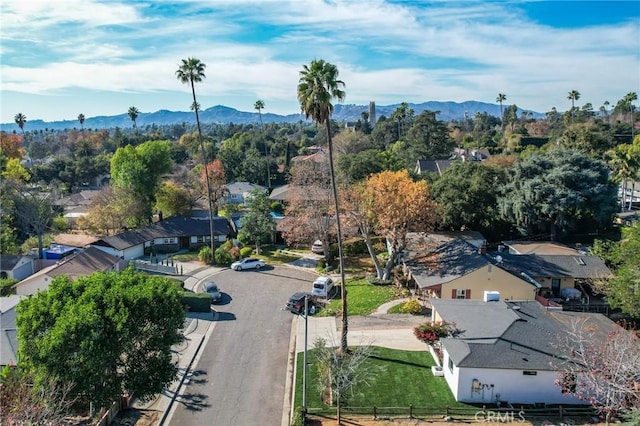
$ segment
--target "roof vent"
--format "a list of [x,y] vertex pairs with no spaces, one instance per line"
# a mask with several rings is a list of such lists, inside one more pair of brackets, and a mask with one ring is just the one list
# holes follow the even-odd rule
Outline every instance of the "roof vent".
[[586,265],[586,264],[583,259],[584,258],[578,257],[574,257],[574,260],[580,265],[584,265],[582,266]]

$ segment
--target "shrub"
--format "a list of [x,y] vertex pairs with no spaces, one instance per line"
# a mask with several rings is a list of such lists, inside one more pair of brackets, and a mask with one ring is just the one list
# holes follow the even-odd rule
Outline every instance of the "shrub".
[[188,306],[188,310],[192,312],[211,312],[211,295],[204,293],[194,293],[185,291],[182,296],[181,300],[182,306]]
[[215,250],[215,261],[217,265],[222,266],[229,266],[234,260],[234,258],[229,250],[224,246],[224,245]]
[[402,312],[414,315],[418,315],[422,313],[423,308],[419,301],[415,298],[410,300],[403,304],[402,308]]
[[240,257],[245,258],[249,257],[251,256],[253,252],[253,248],[251,247],[244,247],[239,250]]
[[12,286],[18,282],[20,282],[16,279],[8,278],[3,278],[5,279],[0,279],[0,296],[8,296],[12,294],[15,294],[15,289],[12,289]]
[[451,336],[458,332],[454,324],[450,324],[445,322],[429,322],[416,326],[414,329],[414,334],[418,340],[430,345],[438,341],[442,338]]
[[69,227],[66,219],[61,215],[52,219],[51,226],[54,230],[62,232],[66,231]]
[[284,212],[284,208],[282,204],[282,203],[276,201],[270,204],[270,209],[271,211],[279,214],[283,214]]
[[389,285],[393,284],[393,280],[387,280],[379,279],[377,276],[373,275],[368,275],[367,278],[368,282],[373,285]]
[[364,255],[368,254],[368,250],[364,238],[353,238],[344,242],[343,247],[345,256],[353,256]]
[[211,264],[213,259],[213,254],[212,256],[211,248],[207,246],[202,246],[204,247],[201,247],[198,253],[198,260],[203,263],[207,264]]

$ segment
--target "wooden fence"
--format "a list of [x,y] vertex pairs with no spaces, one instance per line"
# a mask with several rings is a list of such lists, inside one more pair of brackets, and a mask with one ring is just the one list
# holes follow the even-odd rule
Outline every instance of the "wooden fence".
[[[501,408],[471,407],[420,407],[416,406],[400,407],[373,407],[341,407],[341,415],[348,416],[366,416],[375,419],[383,419],[404,418],[424,420],[431,420],[447,418],[452,420],[484,422],[488,421],[497,422],[521,422],[525,420],[536,420],[550,418],[557,418],[562,419],[566,417],[592,418],[598,416],[597,410],[587,406],[570,407],[556,406],[558,407],[528,408],[509,407]],[[336,417],[337,413],[336,407],[315,408],[309,407],[306,412],[311,415]]]

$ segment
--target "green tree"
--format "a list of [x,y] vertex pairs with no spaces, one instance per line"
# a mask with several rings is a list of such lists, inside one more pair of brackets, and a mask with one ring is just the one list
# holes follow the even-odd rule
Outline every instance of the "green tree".
[[[617,200],[617,188],[609,179],[609,171],[604,162],[593,159],[578,151],[557,149],[542,153],[535,153],[519,161],[510,171],[508,181],[502,188],[499,202],[502,216],[516,225],[523,234],[532,235],[538,232],[549,232],[552,240],[557,241],[558,232],[572,229],[581,221],[595,227],[606,228],[610,226],[612,217],[616,210]],[[581,229],[587,232],[587,225]]]
[[506,174],[505,170],[477,162],[467,161],[455,164],[445,170],[441,177],[432,184],[431,189],[433,197],[437,204],[440,217],[438,225],[441,229],[460,231],[469,229],[479,231],[492,240],[497,240],[505,230],[505,223],[500,217],[498,205],[498,193],[495,189],[506,182]]
[[161,176],[171,170],[170,145],[169,141],[148,141],[136,147],[130,145],[117,149],[111,160],[111,173],[112,185],[123,188],[129,188],[143,200],[146,206],[144,216],[139,218],[140,222],[150,219],[152,207],[155,203],[155,195],[160,183]]
[[190,216],[192,208],[196,206],[189,190],[172,182],[163,182],[158,189],[156,196],[156,209],[163,213],[164,217],[174,216],[175,215]]
[[135,128],[137,132],[137,123],[136,121],[138,117],[139,113],[139,110],[134,106],[129,107],[129,108],[127,113],[131,120],[133,124],[134,130]]
[[323,60],[312,60],[309,66],[303,65],[300,75],[297,91],[297,97],[306,118],[310,117],[319,125],[325,124],[329,151],[330,173],[336,218],[338,242],[338,250],[341,278],[342,330],[340,350],[345,353],[348,351],[347,338],[348,329],[347,304],[342,239],[342,233],[338,195],[334,164],[330,117],[333,111],[333,106],[331,102],[334,99],[341,101],[345,99],[345,92],[340,88],[345,86],[344,82],[338,79],[338,68],[334,65]]
[[261,243],[269,241],[274,234],[276,225],[275,220],[271,215],[270,202],[267,194],[263,191],[259,189],[254,189],[245,201],[245,206],[249,211],[241,218],[240,227],[239,238],[241,242],[246,243],[250,242],[255,244],[257,254],[260,254],[260,247]]
[[500,109],[501,113],[500,112],[501,123],[503,119],[503,102],[507,100],[507,96],[505,94],[501,93],[499,93],[496,99],[496,103],[497,101],[500,105]]
[[581,95],[577,90],[573,90],[568,93],[567,99],[571,100],[572,107],[571,108],[571,119],[573,123],[575,105],[575,101],[579,100]]
[[437,112],[425,110],[414,119],[405,139],[394,145],[394,153],[405,160],[405,166],[409,169],[414,168],[418,160],[423,159],[436,159],[448,157],[453,147],[453,142],[449,135],[449,131],[446,124],[436,118]]
[[21,113],[19,113],[15,115],[14,119],[16,124],[18,125],[22,132],[24,139],[24,126],[27,121],[27,117],[23,114]]
[[195,113],[198,132],[198,136],[201,153],[201,160],[205,176],[209,213],[210,237],[211,251],[215,253],[213,214],[212,196],[210,186],[210,178],[206,175],[208,171],[206,166],[208,162],[206,156],[199,116],[199,104],[197,103],[195,91],[195,83],[203,81],[206,77],[205,73],[206,65],[197,58],[182,59],[181,64],[176,72],[176,76],[179,81],[186,84],[190,84],[193,100],[192,106]]
[[98,407],[106,407],[124,393],[133,394],[142,401],[148,401],[176,379],[178,369],[172,359],[171,347],[184,339],[182,332],[184,317],[179,287],[166,278],[147,275],[128,269],[122,272],[99,272],[73,281],[65,276],[56,277],[48,289],[21,301],[17,308],[17,325],[19,345],[19,366],[34,376],[37,385],[42,384],[43,378],[56,377],[62,385],[73,384],[71,395],[95,404]]

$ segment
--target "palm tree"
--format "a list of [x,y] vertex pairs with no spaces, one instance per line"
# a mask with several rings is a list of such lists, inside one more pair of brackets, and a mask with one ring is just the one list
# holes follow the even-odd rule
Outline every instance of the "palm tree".
[[575,101],[576,101],[580,98],[580,94],[577,90],[573,90],[568,93],[567,99],[571,100],[572,104],[571,113],[571,120],[573,124],[573,117],[575,105]]
[[637,100],[638,98],[637,93],[635,92],[630,92],[624,97],[624,101],[627,106],[628,106],[630,114],[631,134],[631,143],[633,143],[634,135],[635,120],[634,119],[634,107],[633,102]]
[[213,203],[210,183],[204,146],[199,118],[199,105],[196,99],[195,88],[195,82],[200,82],[206,78],[205,71],[206,65],[198,59],[190,57],[186,59],[182,59],[178,69],[175,73],[178,80],[186,84],[190,84],[192,92],[193,100],[192,106],[195,112],[198,132],[198,137],[201,149],[202,163],[204,169],[208,199],[210,234],[210,245],[213,258],[215,259],[214,227],[213,224]]
[[[264,139],[263,130],[263,122],[262,118],[261,111],[266,106],[262,100],[257,100],[254,105],[254,109],[258,110],[260,122],[260,131],[263,138]],[[265,154],[267,161],[267,187],[270,191],[271,186],[270,169],[270,160],[266,142],[266,140],[263,140],[264,144]]]
[[78,115],[78,120],[81,126],[81,131],[84,136],[84,130],[83,126],[85,119],[84,113],[83,115],[82,113]]
[[606,117],[608,122],[608,107],[610,104],[610,103],[607,99],[603,104],[604,107],[605,119]]
[[27,117],[23,114],[21,113],[17,113],[14,118],[15,122],[19,127],[21,130],[23,134],[23,139],[24,137],[24,126],[27,121]]
[[348,327],[346,286],[342,242],[342,232],[335,176],[330,117],[333,111],[332,99],[343,101],[346,93],[340,88],[345,86],[344,82],[337,79],[339,73],[336,66],[323,60],[314,60],[308,66],[304,64],[300,74],[299,83],[297,89],[297,95],[302,111],[307,118],[311,117],[317,124],[325,124],[326,128],[329,151],[330,174],[332,186],[336,218],[338,243],[338,252],[341,276],[342,330],[340,351],[345,354],[348,350],[347,337]]
[[500,105],[501,112],[500,116],[500,120],[502,124],[503,118],[503,102],[507,100],[507,96],[505,94],[501,93],[499,93],[496,99],[496,103],[497,101]]
[[134,106],[131,106],[128,110],[127,114],[128,114],[133,123],[133,127],[137,130],[137,125],[136,120],[139,114],[139,110]]

